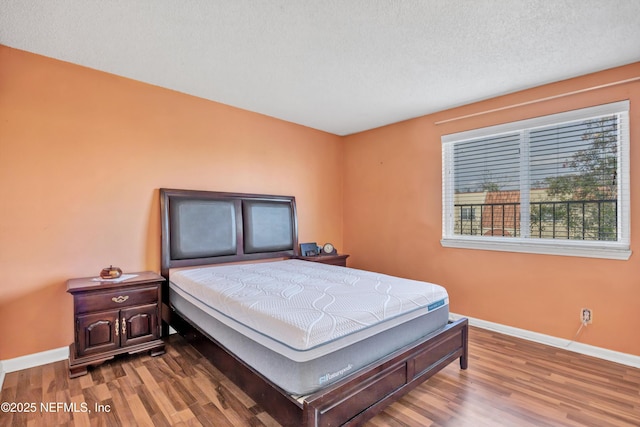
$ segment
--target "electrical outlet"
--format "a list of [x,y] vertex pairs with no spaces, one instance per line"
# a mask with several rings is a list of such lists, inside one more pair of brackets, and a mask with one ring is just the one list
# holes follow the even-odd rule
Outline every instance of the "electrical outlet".
[[593,313],[591,309],[587,308],[582,308],[580,314],[580,319],[583,324],[592,324],[593,320]]

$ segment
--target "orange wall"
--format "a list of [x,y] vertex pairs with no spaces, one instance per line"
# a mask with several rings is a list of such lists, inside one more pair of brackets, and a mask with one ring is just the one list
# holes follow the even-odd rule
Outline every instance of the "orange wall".
[[[249,112],[55,60],[0,46],[0,269],[0,360],[65,346],[72,341],[72,300],[65,291],[67,278],[93,275],[110,263],[129,271],[159,268],[159,187],[296,195],[301,241],[333,242],[351,256],[349,265],[444,284],[450,292],[452,312],[571,340],[579,326],[578,309],[588,306],[594,310],[594,323],[581,333],[580,342],[640,356],[640,336],[635,325],[640,319],[640,289],[638,248],[640,200],[635,196],[640,188],[635,166],[640,163],[640,152],[634,144],[640,137],[640,82],[631,83],[439,125],[437,121],[640,76],[640,63],[505,96],[342,138]],[[632,257],[627,261],[619,261],[441,248],[441,135],[480,127],[614,101],[631,98]]]
[[[438,125],[434,122],[602,85],[621,80],[640,77],[640,62],[631,65],[549,85],[422,117],[354,135],[345,138],[344,183],[344,236],[346,252],[351,253],[350,266],[435,282],[446,286],[450,294],[451,310],[459,314],[567,339],[573,339],[580,325],[579,312],[581,307],[590,307],[594,313],[594,323],[583,330],[578,340],[587,344],[640,356],[640,236],[640,107],[640,81],[597,90]],[[442,232],[441,135],[615,101],[631,99],[631,238],[633,254],[628,261],[609,260],[444,248],[440,244]]]
[[297,198],[300,241],[333,242],[342,249],[342,186],[343,144],[339,137],[268,117],[55,60],[0,46],[0,272],[0,360],[65,346],[73,340],[72,299],[66,292],[66,279],[94,275],[111,263],[126,271],[159,270],[159,187],[292,195]]

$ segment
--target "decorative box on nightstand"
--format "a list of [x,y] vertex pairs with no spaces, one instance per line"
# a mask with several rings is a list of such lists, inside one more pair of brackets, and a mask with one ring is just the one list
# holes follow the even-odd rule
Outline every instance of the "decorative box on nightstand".
[[314,262],[318,262],[322,263],[346,267],[346,259],[350,256],[347,254],[340,254],[325,255],[321,255],[311,256],[298,256],[294,258]]
[[67,291],[74,296],[74,342],[69,347],[69,370],[71,378],[87,374],[87,366],[95,366],[111,359],[116,355],[124,353],[131,354],[150,350],[152,357],[164,353],[164,343],[161,338],[160,319],[161,288],[164,278],[152,272],[131,273],[134,277],[121,281],[98,281],[93,278],[70,279],[67,283]]

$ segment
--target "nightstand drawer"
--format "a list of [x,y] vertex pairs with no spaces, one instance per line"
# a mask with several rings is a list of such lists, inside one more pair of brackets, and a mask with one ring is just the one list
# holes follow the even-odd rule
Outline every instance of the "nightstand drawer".
[[76,314],[115,309],[133,305],[154,303],[158,303],[158,285],[132,289],[125,288],[117,290],[111,290],[103,292],[93,292],[75,295],[75,304]]

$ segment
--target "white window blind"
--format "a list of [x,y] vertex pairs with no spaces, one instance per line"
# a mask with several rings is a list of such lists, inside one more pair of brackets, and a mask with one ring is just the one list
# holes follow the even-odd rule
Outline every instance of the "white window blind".
[[446,246],[625,259],[629,258],[629,158],[628,101],[615,103],[455,134],[443,136],[443,234],[442,245]]

